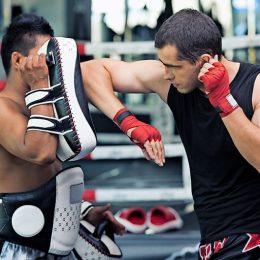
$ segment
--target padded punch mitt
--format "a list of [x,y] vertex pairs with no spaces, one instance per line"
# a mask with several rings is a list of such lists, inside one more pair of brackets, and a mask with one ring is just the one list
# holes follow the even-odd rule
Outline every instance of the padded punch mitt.
[[86,221],[81,219],[80,225],[79,234],[75,245],[73,251],[77,258],[81,260],[87,260],[91,259],[96,260],[104,260],[117,259],[122,258],[122,254],[121,250],[114,240],[114,234],[112,226],[110,222],[106,220],[100,224],[95,227]]
[[38,54],[42,53],[46,55],[46,59],[49,71],[49,84],[48,88],[33,90],[27,93],[25,98],[26,104],[29,109],[34,106],[42,104],[47,104],[52,103],[54,108],[55,118],[37,115],[32,115],[29,120],[27,130],[37,130],[57,134],[59,138],[59,142],[57,152],[57,157],[62,161],[73,161],[78,160],[93,151],[96,146],[96,136],[94,127],[88,105],[88,99],[84,90],[78,53],[76,43],[73,39],[61,37],[52,37],[39,49]]

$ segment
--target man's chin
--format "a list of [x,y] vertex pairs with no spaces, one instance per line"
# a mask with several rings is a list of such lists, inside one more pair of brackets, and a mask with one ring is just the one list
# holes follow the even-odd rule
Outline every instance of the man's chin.
[[177,88],[177,91],[182,94],[187,94],[191,92],[193,90],[189,89]]

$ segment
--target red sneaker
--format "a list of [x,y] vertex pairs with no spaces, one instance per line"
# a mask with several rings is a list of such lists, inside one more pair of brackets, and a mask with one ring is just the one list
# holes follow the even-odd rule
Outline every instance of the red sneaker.
[[140,233],[144,232],[147,227],[146,218],[146,212],[141,208],[134,207],[132,208],[126,208],[119,211],[115,214],[115,218],[122,224],[126,227],[127,231],[131,232],[132,233]]
[[154,233],[164,232],[170,230],[180,229],[183,225],[183,222],[177,211],[170,207],[161,206],[158,206],[151,208],[147,214],[147,224],[150,230]]

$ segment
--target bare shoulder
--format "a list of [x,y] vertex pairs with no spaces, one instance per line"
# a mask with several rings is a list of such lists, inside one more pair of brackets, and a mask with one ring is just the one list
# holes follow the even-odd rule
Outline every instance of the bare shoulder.
[[140,60],[142,61],[137,61],[129,63],[129,65],[132,69],[131,70],[135,71],[135,74],[145,82],[154,83],[152,86],[156,86],[157,82],[162,83],[166,83],[166,81],[164,79],[164,67],[162,63],[156,60]]
[[254,116],[253,114],[252,122],[256,125],[260,127],[260,73],[256,78],[254,86],[253,94],[252,99],[252,103],[254,111]]
[[10,124],[15,124],[17,117],[21,117],[20,116],[24,117],[26,116],[26,112],[24,107],[17,103],[13,100],[7,97],[1,97],[0,95],[0,124],[2,129],[3,129],[5,125],[6,127]]
[[141,61],[137,61],[126,63],[129,71],[130,71],[133,76],[134,74],[134,78],[133,80],[138,83],[137,84],[142,92],[147,92],[147,93],[151,92],[156,93],[165,101],[166,101],[168,93],[170,87],[170,83],[164,78],[165,69],[163,64],[160,61],[156,60],[139,60]]
[[254,109],[258,104],[259,106],[260,100],[260,74],[258,74],[258,76],[256,78],[254,85],[254,86],[252,101]]
[[0,112],[3,116],[3,113],[16,112],[22,112],[22,108],[21,105],[17,103],[12,99],[8,97],[4,96],[0,96]]

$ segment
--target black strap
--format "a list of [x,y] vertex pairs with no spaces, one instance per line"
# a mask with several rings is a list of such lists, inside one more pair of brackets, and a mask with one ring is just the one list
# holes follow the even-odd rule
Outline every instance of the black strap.
[[221,108],[217,106],[215,109],[217,112],[218,113],[222,113],[223,112]]
[[[55,102],[60,99],[58,98],[63,98],[63,91],[60,83],[50,88],[46,88],[33,90],[26,93],[25,98],[32,95],[34,99],[34,100],[29,103],[27,100],[26,105],[29,109],[33,106],[39,104],[37,105],[44,103],[53,103],[55,100]],[[41,97],[42,98],[37,97],[37,92],[46,92],[45,96]],[[36,97],[34,97],[35,95],[36,93]]]
[[119,115],[118,116],[115,120],[115,121],[119,126],[125,118],[129,116],[134,115],[129,111],[125,111],[123,112]]

